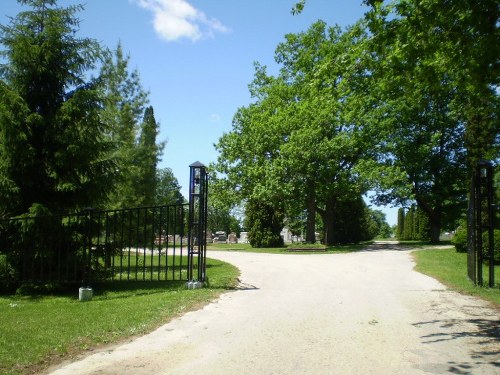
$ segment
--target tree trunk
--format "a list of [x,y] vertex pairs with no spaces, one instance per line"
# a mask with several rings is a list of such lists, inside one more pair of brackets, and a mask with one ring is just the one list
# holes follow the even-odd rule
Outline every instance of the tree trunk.
[[439,243],[440,241],[441,220],[441,217],[440,212],[433,212],[433,214],[429,217],[430,221],[430,233],[431,243]]
[[429,232],[431,243],[439,243],[440,234],[441,228],[441,214],[442,208],[438,205],[432,209],[427,203],[420,199],[417,199],[417,204],[427,216],[429,220],[430,230],[430,234]]
[[322,216],[324,227],[324,244],[329,246],[335,244],[334,227],[334,215],[336,198],[332,198],[326,202],[326,206]]
[[310,243],[312,244],[316,242],[315,230],[316,218],[316,209],[315,200],[314,196],[312,196],[308,198],[307,205],[307,210],[306,233],[306,243]]

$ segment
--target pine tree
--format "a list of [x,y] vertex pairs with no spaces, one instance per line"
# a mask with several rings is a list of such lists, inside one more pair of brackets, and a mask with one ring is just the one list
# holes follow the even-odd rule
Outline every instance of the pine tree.
[[[267,202],[255,200],[251,200],[247,202],[245,212],[245,226],[248,231],[248,238],[252,247],[257,248],[263,247],[264,248],[283,246],[283,239],[280,234],[284,224],[284,215],[282,207],[275,207]],[[282,205],[277,202],[277,206]]]
[[399,208],[398,211],[398,217],[396,233],[396,238],[399,240],[403,240],[404,238],[404,231],[405,213],[404,208]]
[[154,204],[157,187],[157,165],[160,159],[164,143],[157,144],[156,139],[158,134],[159,128],[154,116],[153,106],[146,108],[141,126],[141,131],[138,143],[137,156],[136,161],[138,168],[138,177],[136,187],[136,193],[139,200],[139,204],[143,206],[149,206]]
[[427,216],[423,210],[417,207],[418,225],[416,239],[422,241],[430,241],[431,238],[430,233],[430,224],[429,220]]
[[412,205],[408,211],[405,217],[404,229],[403,238],[405,240],[412,240],[413,238],[413,232],[414,212],[414,206]]
[[56,7],[56,0],[20,0],[22,4],[30,6],[31,10],[25,11],[12,18],[9,25],[0,25],[0,42],[4,47],[1,56],[5,62],[1,67],[0,96],[0,214],[5,216],[25,213],[32,205],[42,206],[52,211],[74,210],[102,204],[107,194],[115,167],[109,155],[111,145],[105,137],[110,131],[101,120],[100,113],[103,103],[96,81],[86,80],[87,72],[93,69],[102,56],[102,49],[95,40],[75,36],[80,24],[74,13],[82,10],[82,6]]
[[115,145],[113,156],[118,161],[118,177],[113,185],[114,189],[109,199],[109,206],[113,208],[120,208],[140,205],[144,198],[137,196],[137,183],[140,173],[140,167],[137,161],[138,153],[138,137],[140,125],[148,100],[148,92],[142,88],[138,71],[129,72],[128,66],[130,58],[124,56],[121,44],[118,44],[116,51],[112,54],[108,52],[101,71],[101,83],[105,98],[105,105],[102,116],[110,128],[109,137]]

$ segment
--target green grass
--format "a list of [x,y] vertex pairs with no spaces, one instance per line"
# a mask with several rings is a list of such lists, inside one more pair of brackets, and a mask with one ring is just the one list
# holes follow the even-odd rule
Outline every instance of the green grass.
[[[352,252],[361,250],[373,242],[371,241],[357,244],[327,247],[325,252],[325,246],[320,244],[292,244],[277,248],[252,248],[250,244],[224,244],[226,243],[211,244],[207,245],[207,250],[228,251],[236,251],[258,253],[285,254],[320,254],[337,253]],[[303,251],[293,252],[294,247],[295,248],[307,249],[307,251]]]
[[72,296],[0,296],[0,314],[2,321],[0,327],[0,374],[25,374],[40,370],[55,362],[101,345],[119,341],[129,337],[146,333],[187,311],[196,309],[210,302],[226,290],[235,286],[239,272],[235,267],[224,262],[208,259],[207,265],[209,269],[210,283],[209,287],[193,290],[187,290],[183,282],[117,282],[95,286],[94,298],[87,302],[79,302],[77,288]]
[[[413,256],[416,262],[416,270],[437,279],[452,289],[462,293],[477,296],[493,303],[496,307],[500,307],[500,266],[495,266],[495,287],[491,288],[475,286],[467,277],[467,253],[457,253],[455,249],[451,247],[450,248],[440,249],[425,248],[413,252]],[[487,266],[484,264],[483,269],[484,284],[488,285],[488,273]]]
[[[163,280],[174,280],[184,278],[187,274],[188,257],[185,255],[168,256],[162,255],[161,257],[157,255],[128,253],[124,252],[123,257],[115,256],[112,260],[112,267],[108,267],[108,273],[112,271],[114,280],[142,280],[146,279]],[[104,266],[103,259],[100,259],[100,265]],[[167,272],[164,271],[167,264]]]

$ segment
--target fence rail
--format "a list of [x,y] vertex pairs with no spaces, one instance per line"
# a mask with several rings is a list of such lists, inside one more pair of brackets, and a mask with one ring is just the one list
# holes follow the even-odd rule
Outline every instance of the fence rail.
[[10,219],[0,221],[0,283],[16,284],[29,282],[38,283],[79,283],[86,285],[102,281],[117,280],[188,280],[187,231],[188,205],[171,205],[114,210],[91,210],[69,215],[29,216]]

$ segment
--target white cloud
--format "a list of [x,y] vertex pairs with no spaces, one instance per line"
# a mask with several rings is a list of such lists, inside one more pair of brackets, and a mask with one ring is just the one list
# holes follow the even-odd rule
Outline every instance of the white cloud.
[[229,31],[220,21],[214,18],[210,18],[201,11],[192,6],[187,0],[134,0],[138,5],[153,12],[154,19],[153,22],[154,28],[160,37],[168,41],[174,41],[183,38],[187,38],[193,41],[206,37],[213,37],[216,32],[225,33]]

